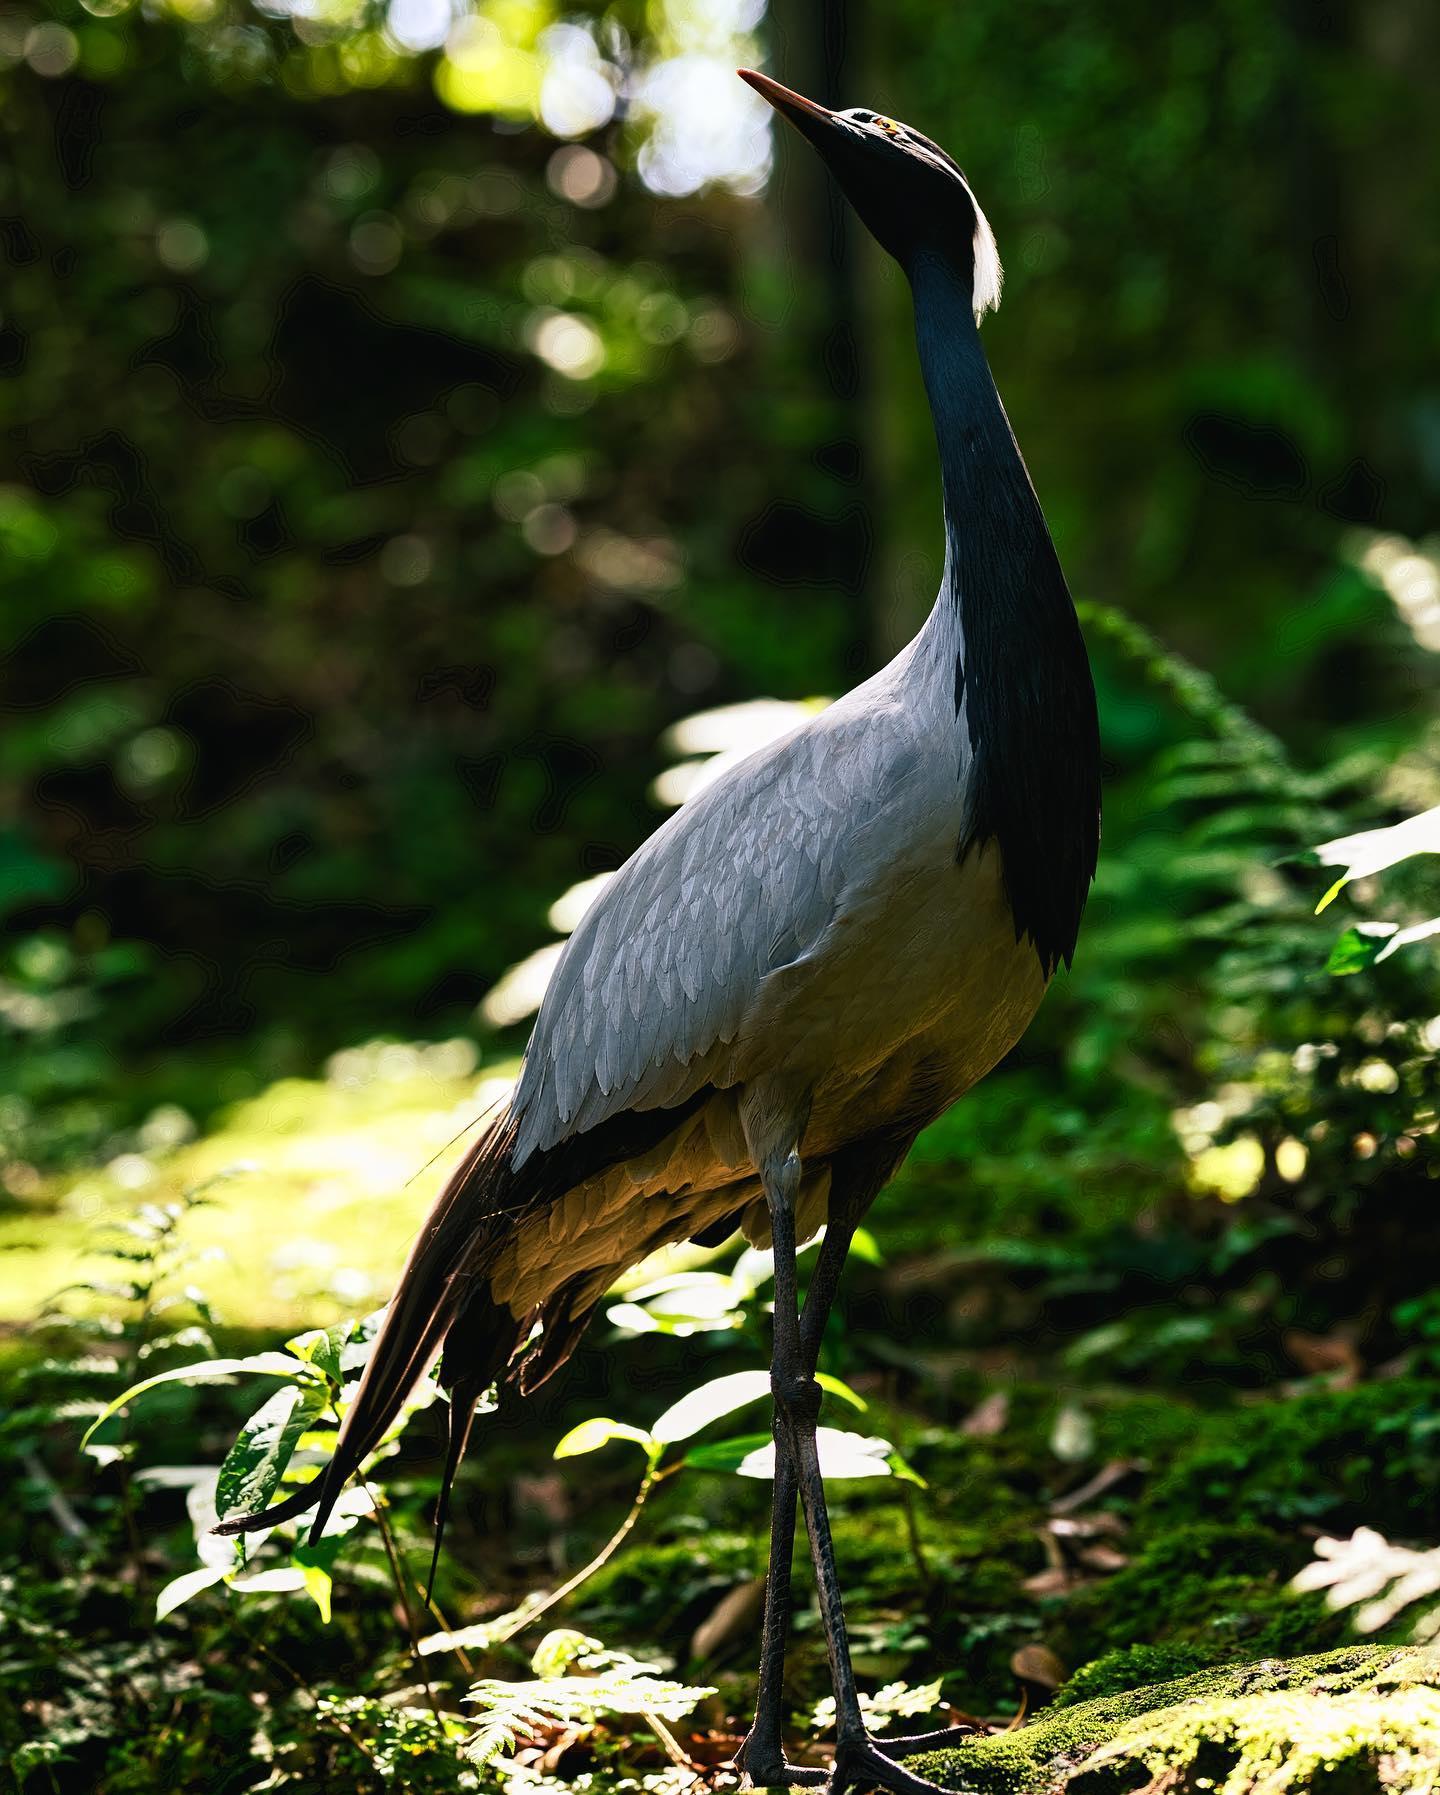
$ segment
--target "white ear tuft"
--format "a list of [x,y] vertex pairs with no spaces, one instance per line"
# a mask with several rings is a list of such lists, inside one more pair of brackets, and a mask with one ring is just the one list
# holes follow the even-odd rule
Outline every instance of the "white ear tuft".
[[980,322],[985,312],[998,308],[1001,294],[1002,270],[994,234],[988,221],[979,206],[975,204],[975,227],[973,239],[973,275],[972,302],[976,323]]

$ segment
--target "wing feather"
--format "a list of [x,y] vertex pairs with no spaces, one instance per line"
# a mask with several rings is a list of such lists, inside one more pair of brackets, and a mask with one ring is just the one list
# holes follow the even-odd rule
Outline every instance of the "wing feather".
[[815,946],[841,903],[859,832],[894,798],[895,784],[874,711],[840,705],[734,767],[670,818],[610,880],[566,945],[537,1019],[513,1103],[519,1129],[513,1164],[624,1111],[676,1104],[725,1073],[728,1052],[768,977]]

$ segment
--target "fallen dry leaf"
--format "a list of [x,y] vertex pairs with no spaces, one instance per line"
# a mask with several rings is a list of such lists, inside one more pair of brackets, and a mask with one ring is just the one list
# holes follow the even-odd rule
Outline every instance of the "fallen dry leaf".
[[1008,1423],[1010,1399],[1005,1391],[996,1391],[984,1398],[970,1413],[961,1424],[960,1431],[963,1435],[982,1438],[994,1437],[1002,1433]]
[[1083,1507],[1100,1494],[1132,1475],[1149,1469],[1146,1460],[1111,1460],[1087,1481],[1050,1504],[1052,1514],[1063,1515]]
[[710,1613],[695,1629],[690,1646],[690,1657],[698,1663],[708,1661],[739,1636],[748,1630],[761,1610],[766,1579],[758,1577],[730,1589],[721,1597]]
[[1057,1688],[1067,1675],[1066,1668],[1056,1653],[1045,1645],[1033,1642],[1020,1647],[1011,1655],[1010,1666],[1015,1675],[1025,1682],[1050,1690]]
[[1364,1370],[1363,1362],[1353,1339],[1341,1331],[1320,1335],[1293,1328],[1282,1333],[1282,1343],[1286,1352],[1302,1371],[1310,1375],[1337,1373],[1347,1382],[1358,1378]]
[[1081,1582],[1064,1565],[1054,1565],[1025,1579],[1023,1583],[1024,1589],[1031,1594],[1040,1597],[1065,1594]]

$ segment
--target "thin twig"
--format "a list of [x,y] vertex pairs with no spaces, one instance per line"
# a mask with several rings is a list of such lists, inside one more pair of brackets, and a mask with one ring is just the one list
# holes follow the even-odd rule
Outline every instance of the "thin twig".
[[[438,1622],[442,1632],[449,1633],[454,1631],[430,1592],[425,1592],[422,1597],[431,1616]],[[474,1676],[474,1663],[463,1646],[457,1644],[450,1649],[454,1650],[462,1671],[468,1676]]]
[[403,1570],[385,1512],[367,1483],[365,1487],[375,1505],[375,1513],[406,1623],[413,1658],[425,1689],[432,1714],[442,1731],[444,1725],[433,1685],[419,1648],[419,1630]]
[[905,1480],[902,1484],[902,1500],[911,1552],[922,1583],[927,1590],[933,1587],[933,1575],[928,1564],[920,1531],[913,1486]]
[[661,1718],[650,1710],[640,1709],[640,1716],[656,1735],[669,1758],[679,1767],[692,1771],[697,1769],[695,1762],[685,1750]]
[[603,1567],[618,1549],[633,1528],[653,1487],[679,1466],[661,1471],[652,1466],[645,1474],[630,1509],[615,1533],[595,1557],[536,1605],[518,1610],[512,1625],[494,1633],[494,1644],[504,1643],[528,1626],[534,1620],[564,1599]]

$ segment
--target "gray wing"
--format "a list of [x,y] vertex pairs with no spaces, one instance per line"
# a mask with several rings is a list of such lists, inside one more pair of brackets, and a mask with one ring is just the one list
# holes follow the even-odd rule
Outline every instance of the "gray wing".
[[736,1036],[766,976],[802,955],[830,922],[846,872],[845,843],[855,825],[856,783],[866,778],[864,739],[855,724],[846,728],[838,707],[740,763],[689,802],[637,850],[586,914],[561,956],[532,1035],[514,1102],[520,1125],[514,1163],[627,1109],[671,1106],[701,1087]]

